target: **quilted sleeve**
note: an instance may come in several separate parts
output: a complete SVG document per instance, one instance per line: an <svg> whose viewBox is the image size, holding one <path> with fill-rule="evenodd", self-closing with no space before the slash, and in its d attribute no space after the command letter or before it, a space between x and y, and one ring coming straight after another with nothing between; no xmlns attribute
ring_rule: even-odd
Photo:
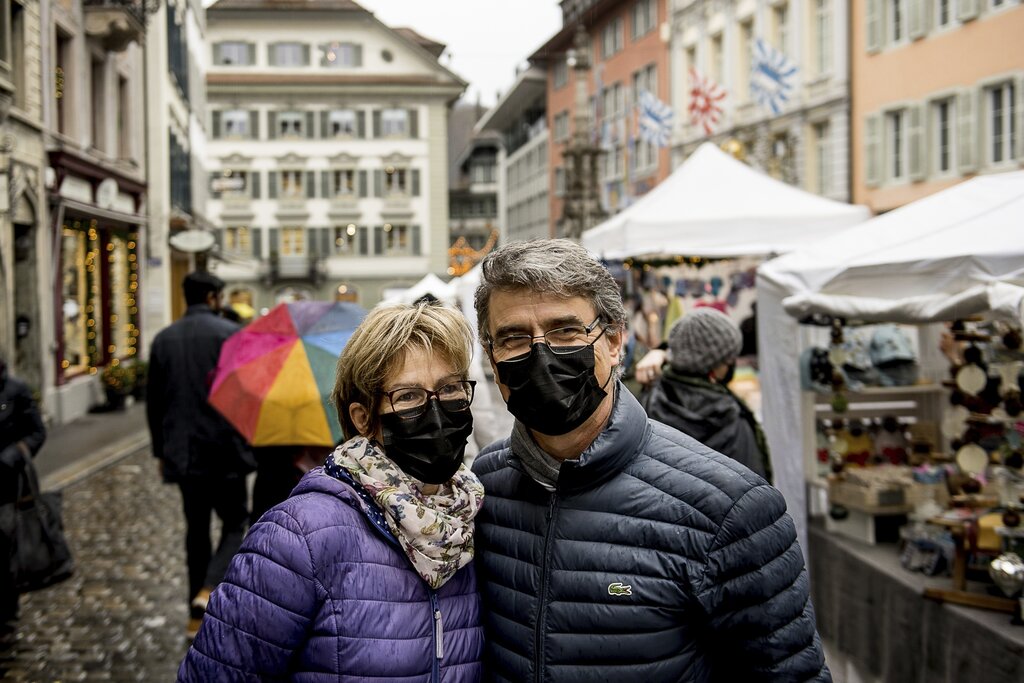
<svg viewBox="0 0 1024 683"><path fill-rule="evenodd" d="M238 553L233 559L223 581L212 594L201 628L179 669L178 681L184 683L217 681L226 682L254 682L287 678L290 663L294 653L306 643L311 622L326 597L326 591L316 578L310 550L298 522L284 510L276 508L268 512L251 529Z"/></svg>
<svg viewBox="0 0 1024 683"><path fill-rule="evenodd" d="M808 576L792 519L786 514L783 496L771 486L761 485L753 488L736 501L726 516L710 548L697 596L710 619L714 679L726 681L831 681L831 675L825 661L809 595Z"/></svg>

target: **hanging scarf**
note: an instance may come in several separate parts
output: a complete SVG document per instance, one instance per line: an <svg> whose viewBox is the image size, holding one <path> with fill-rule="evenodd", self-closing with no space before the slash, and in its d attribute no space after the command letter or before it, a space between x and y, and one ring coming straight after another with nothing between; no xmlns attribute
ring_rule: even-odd
<svg viewBox="0 0 1024 683"><path fill-rule="evenodd" d="M463 464L448 483L440 485L435 494L424 494L419 489L420 484L401 470L384 455L382 448L363 437L355 437L338 447L327 462L339 466L368 493L381 510L388 526L416 571L433 589L439 588L459 570L473 560L474 518L482 506L484 491L479 479Z"/></svg>

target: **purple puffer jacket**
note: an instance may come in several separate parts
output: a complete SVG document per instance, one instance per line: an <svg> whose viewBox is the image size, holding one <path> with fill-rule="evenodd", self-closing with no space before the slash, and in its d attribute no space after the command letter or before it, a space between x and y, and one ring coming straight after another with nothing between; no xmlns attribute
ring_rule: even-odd
<svg viewBox="0 0 1024 683"><path fill-rule="evenodd" d="M315 467L302 480L287 500L269 511L251 529L222 582L213 593L201 629L178 672L179 682L294 680L310 682L335 681L471 682L481 680L483 637L476 580L472 564L464 568L435 592L420 578L380 519L372 521L363 511L354 488Z"/></svg>

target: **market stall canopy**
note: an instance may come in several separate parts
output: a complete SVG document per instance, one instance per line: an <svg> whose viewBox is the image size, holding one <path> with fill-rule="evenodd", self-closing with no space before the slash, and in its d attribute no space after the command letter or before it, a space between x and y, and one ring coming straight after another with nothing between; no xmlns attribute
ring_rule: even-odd
<svg viewBox="0 0 1024 683"><path fill-rule="evenodd" d="M797 320L811 313L824 313L869 322L930 323L986 312L1020 321L1024 289L1024 171L974 178L761 265L757 275L758 333L764 427L771 448L776 485L784 494L802 542L806 541L804 439L814 425L803 424L799 357L802 350Z"/></svg>
<svg viewBox="0 0 1024 683"><path fill-rule="evenodd" d="M806 245L809 239L818 239L867 220L870 215L866 207L849 205L812 194L772 178L735 159L711 143L704 143L666 179L630 207L583 234L583 246L598 257L610 260L659 255L677 255L722 258L784 254Z"/></svg>
<svg viewBox="0 0 1024 683"><path fill-rule="evenodd" d="M1021 321L1024 310L1024 171L974 178L845 231L763 265L758 275L776 284L786 295L782 303L787 313L798 318L814 313L832 314L854 320L906 323L936 322L987 312L1010 320Z"/></svg>
<svg viewBox="0 0 1024 683"><path fill-rule="evenodd" d="M432 273L428 273L418 282L408 289L388 297L383 302L392 303L398 302L411 304L427 294L431 295L443 302L449 304L454 303L455 294L451 286Z"/></svg>

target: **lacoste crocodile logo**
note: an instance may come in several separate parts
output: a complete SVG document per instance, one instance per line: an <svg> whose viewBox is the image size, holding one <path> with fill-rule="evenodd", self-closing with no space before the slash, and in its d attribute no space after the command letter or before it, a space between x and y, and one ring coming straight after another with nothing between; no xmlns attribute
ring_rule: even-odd
<svg viewBox="0 0 1024 683"><path fill-rule="evenodd" d="M614 596L632 596L632 587L629 585L624 585L618 582L609 584L608 589L608 594Z"/></svg>

